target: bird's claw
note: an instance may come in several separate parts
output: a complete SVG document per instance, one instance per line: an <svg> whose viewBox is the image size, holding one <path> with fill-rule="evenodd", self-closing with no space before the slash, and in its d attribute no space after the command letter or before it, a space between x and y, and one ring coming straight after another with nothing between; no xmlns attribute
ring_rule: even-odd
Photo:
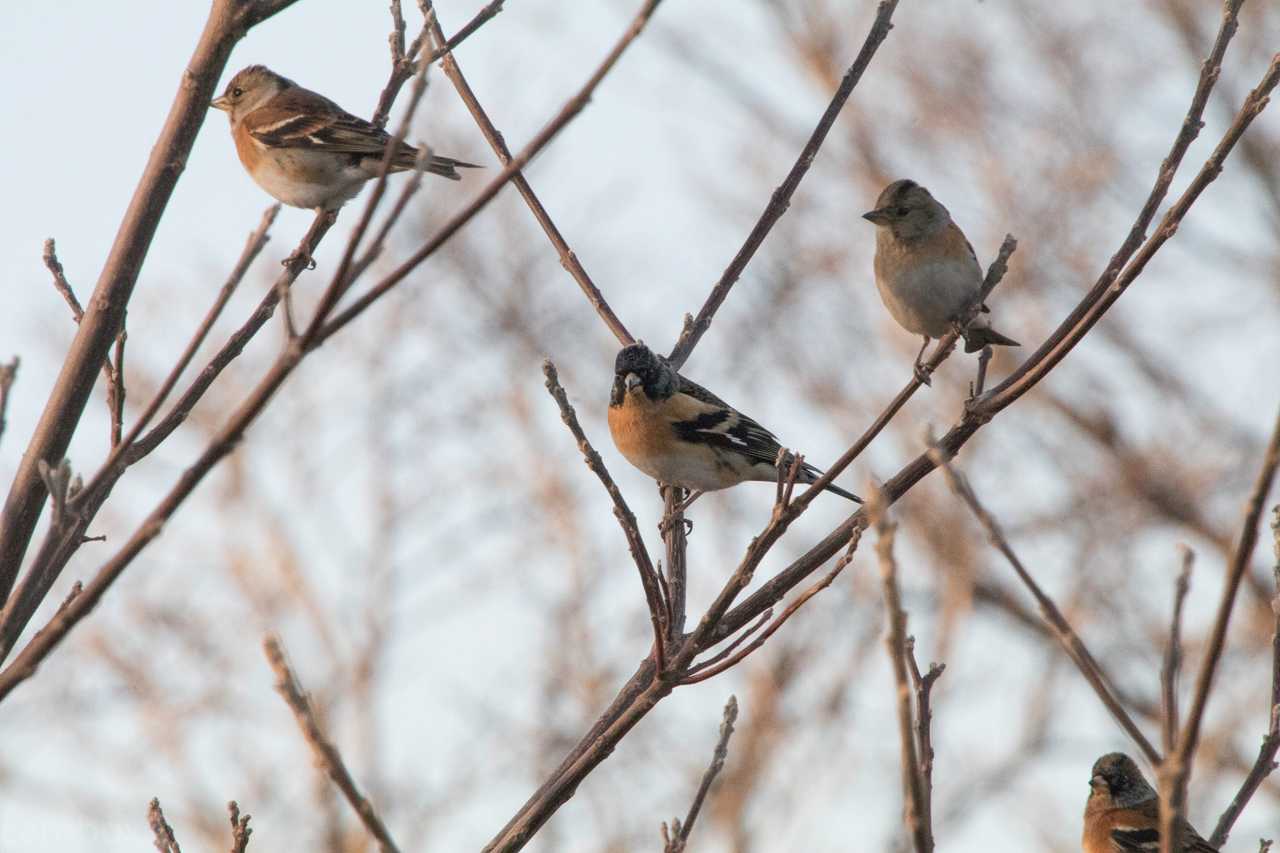
<svg viewBox="0 0 1280 853"><path fill-rule="evenodd" d="M931 380L930 375L933 369L927 365L918 361L913 364L913 372L914 376L922 385L931 387Z"/></svg>

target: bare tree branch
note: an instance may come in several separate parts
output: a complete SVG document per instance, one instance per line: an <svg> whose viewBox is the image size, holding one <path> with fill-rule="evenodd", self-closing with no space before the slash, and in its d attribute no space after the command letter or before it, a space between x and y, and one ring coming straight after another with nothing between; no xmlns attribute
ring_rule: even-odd
<svg viewBox="0 0 1280 853"><path fill-rule="evenodd" d="M668 617L655 570L638 528L636 519L598 453L587 439L564 389L560 384L554 364L549 359L542 362L547 389L559 407L561 418L574 437L588 467L598 478L608 493L614 506L614 514L623 530L630 551L637 568L645 595L654 634L654 650L658 671L665 671L665 636Z"/></svg>
<svg viewBox="0 0 1280 853"><path fill-rule="evenodd" d="M1149 760L1155 765L1162 759L1120 702L1108 677L1060 610L1029 573L1006 539L997 521L980 502L965 478L951 466L949 457L936 448L932 453L952 489L971 511L987 534L991 542L1001 553L1036 600L1042 616L1052 629L1063 648L1115 719Z"/></svg>
<svg viewBox="0 0 1280 853"><path fill-rule="evenodd" d="M208 110L209 101L232 49L251 27L295 1L213 0L210 13L197 45L184 68L171 109L129 205L74 340L31 439L22 456L0 518L0 602L8 601L46 496L36 470L38 461L53 462L63 457L81 417L98 372L120 330L126 307L156 230Z"/></svg>
<svg viewBox="0 0 1280 853"><path fill-rule="evenodd" d="M901 771L904 805L904 822L916 853L931 853L933 846L932 830L925 818L929 811L922 777L911 704L912 693L907 670L906 615L902 609L897 579L897 566L893 551L896 526L888 520L886 511L876 496L872 510L878 535L876 547L883 589L886 624L885 645L889 655L896 688L896 700L901 756Z"/></svg>
<svg viewBox="0 0 1280 853"><path fill-rule="evenodd" d="M11 388L16 380L17 372L20 365L20 359L15 355L9 363L0 363L0 437L3 436L7 423L6 416Z"/></svg>
<svg viewBox="0 0 1280 853"><path fill-rule="evenodd" d="M270 665L276 676L276 689L292 710L298 725L313 754L318 767L324 771L339 789L384 853L397 853L398 848L372 804L360 792L351 776L341 755L321 729L308 699L287 662L278 637L268 636L264 641L264 651Z"/></svg>
<svg viewBox="0 0 1280 853"><path fill-rule="evenodd" d="M148 809L148 821L154 835L154 846L162 853L181 853L181 849L177 841L171 826L167 822L157 798L153 798L150 802Z"/></svg>
<svg viewBox="0 0 1280 853"><path fill-rule="evenodd" d="M677 818L673 820L670 833L665 823L661 826L664 842L664 853L683 853L693 826L715 778L723 767L727 757L728 742L733 733L738 711L737 698L731 695L724 708L719 739L714 751L712 760L704 775L683 823Z"/></svg>
<svg viewBox="0 0 1280 853"><path fill-rule="evenodd" d="M231 853L243 853L247 850L249 839L253 831L249 824L251 816L247 814L241 815L237 802L233 800L228 803L229 818L232 829L232 842Z"/></svg>

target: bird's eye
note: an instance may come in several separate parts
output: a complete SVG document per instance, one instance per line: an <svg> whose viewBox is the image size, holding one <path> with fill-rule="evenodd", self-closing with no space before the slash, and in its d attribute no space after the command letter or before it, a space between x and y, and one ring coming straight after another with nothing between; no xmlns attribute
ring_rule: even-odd
<svg viewBox="0 0 1280 853"><path fill-rule="evenodd" d="M231 93L233 97L237 98L243 95L243 90L238 87L233 88Z"/></svg>
<svg viewBox="0 0 1280 853"><path fill-rule="evenodd" d="M894 213L900 217L904 217L909 214L910 210L906 206L902 206L895 208Z"/></svg>

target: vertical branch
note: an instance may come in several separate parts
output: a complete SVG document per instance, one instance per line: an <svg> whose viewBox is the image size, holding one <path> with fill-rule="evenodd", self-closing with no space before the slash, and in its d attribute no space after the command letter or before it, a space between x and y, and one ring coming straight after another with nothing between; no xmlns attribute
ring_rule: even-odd
<svg viewBox="0 0 1280 853"><path fill-rule="evenodd" d="M916 698L916 734L919 763L919 772L923 794L923 808L921 820L928 829L932 841L932 773L934 757L931 736L931 691L934 684L945 670L945 664L931 663L928 672L922 675L914 654L915 644L914 637L908 637L906 643L907 661Z"/></svg>
<svg viewBox="0 0 1280 853"><path fill-rule="evenodd" d="M1190 578L1195 558L1194 550L1184 545L1180 547L1182 555L1182 565L1175 584L1175 593L1169 634L1161 671L1163 735L1163 748L1167 756L1175 749L1178 727L1178 711L1176 688L1182 659L1181 646L1181 621L1184 603L1189 590Z"/></svg>
<svg viewBox="0 0 1280 853"><path fill-rule="evenodd" d="M1226 843L1231 829L1242 810L1268 776L1276 769L1276 758L1280 750L1280 505L1274 507L1272 527L1275 562L1273 568L1274 594L1270 604L1274 617L1272 640L1272 667L1268 714L1268 726L1260 747L1258 757L1238 792L1220 818L1210 838L1210 843L1217 848Z"/></svg>
<svg viewBox="0 0 1280 853"><path fill-rule="evenodd" d="M1230 561L1217 612L1198 675L1191 705L1175 752L1171 755L1169 804L1167 819L1176 821L1184 811L1191 766L1199 740L1201 726L1211 691L1217 667L1225 647L1226 634L1241 581L1248 568L1256 544L1260 517L1280 464L1280 413L1279 411L1253 488L1247 501L1238 541Z"/></svg>
<svg viewBox="0 0 1280 853"><path fill-rule="evenodd" d="M181 853L181 849L177 841L172 828L167 821L161 808L158 798L153 798L149 804L147 815L149 824L153 832L154 838L154 845L160 853Z"/></svg>
<svg viewBox="0 0 1280 853"><path fill-rule="evenodd" d="M7 424L6 416L11 388L16 380L17 372L20 365L20 359L15 355L8 364L0 363L0 437L2 437Z"/></svg>
<svg viewBox="0 0 1280 853"><path fill-rule="evenodd" d="M674 486L659 486L660 492L664 500L664 512L661 524L665 544L669 615L668 636L670 643L678 643L683 634L686 616L687 596L687 529L682 507L687 494L684 490Z"/></svg>
<svg viewBox="0 0 1280 853"><path fill-rule="evenodd" d="M895 680L898 723L900 739L904 806L904 821L916 853L931 853L933 846L931 828L925 818L928 812L912 716L911 693L907 670L906 616L902 609L897 579L897 567L893 552L896 525L889 521L883 507L878 505L874 510L878 540L876 546L884 595L887 627L885 641Z"/></svg>

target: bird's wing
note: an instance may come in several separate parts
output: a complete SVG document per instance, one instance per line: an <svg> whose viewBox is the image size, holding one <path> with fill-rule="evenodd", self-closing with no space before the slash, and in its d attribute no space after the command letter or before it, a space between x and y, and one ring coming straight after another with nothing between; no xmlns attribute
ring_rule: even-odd
<svg viewBox="0 0 1280 853"><path fill-rule="evenodd" d="M1116 849L1125 853L1158 853L1160 846L1159 830L1154 827L1142 829L1117 827L1110 833ZM1217 848L1213 847L1206 841L1184 820L1182 824L1182 832L1180 853L1218 853Z"/></svg>
<svg viewBox="0 0 1280 853"><path fill-rule="evenodd" d="M379 157L385 149L389 136L386 132L367 121L344 111L337 104L314 92L296 87L281 93L268 104L250 113L244 120L246 129L254 139L271 148L304 148Z"/></svg>
<svg viewBox="0 0 1280 853"><path fill-rule="evenodd" d="M681 377L678 392L672 397L669 409L672 428L682 440L737 454L750 463L775 464L780 445L772 433L750 417L744 415L698 384Z"/></svg>

